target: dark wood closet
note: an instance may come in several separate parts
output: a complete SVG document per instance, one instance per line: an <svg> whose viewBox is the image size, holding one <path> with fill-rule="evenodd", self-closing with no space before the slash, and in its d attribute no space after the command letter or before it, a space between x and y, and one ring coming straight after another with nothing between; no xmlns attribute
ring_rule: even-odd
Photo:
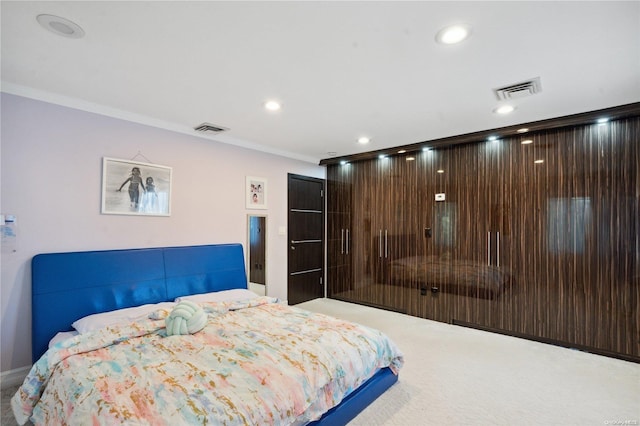
<svg viewBox="0 0 640 426"><path fill-rule="evenodd" d="M554 122L532 123L533 130L521 134L511 129L494 141L464 138L464 143L435 143L428 151L415 144L404 152L387 152L386 158L356 156L345 164L327 161L328 297L385 308L424 318L534 339L640 362L639 332L640 328L640 139L640 110L637 103L622 110L627 114L604 124L594 124L595 113Z"/></svg>

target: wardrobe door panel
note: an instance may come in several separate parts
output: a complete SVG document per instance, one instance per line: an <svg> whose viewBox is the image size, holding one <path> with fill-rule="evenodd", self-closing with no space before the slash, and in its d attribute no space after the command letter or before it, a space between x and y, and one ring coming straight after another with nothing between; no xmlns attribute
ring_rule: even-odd
<svg viewBox="0 0 640 426"><path fill-rule="evenodd" d="M415 155L398 155L386 160L392 163L387 182L391 189L385 203L388 207L388 214L385 221L385 239L386 248L384 259L387 274L385 284L385 293L384 304L397 311L406 312L411 312L411 300L415 296L416 280L414 265L416 261L417 247L421 235L417 217L417 164Z"/></svg>
<svg viewBox="0 0 640 426"><path fill-rule="evenodd" d="M462 286L458 297L453 299L452 318L453 322L463 322L493 328L498 327L502 320L500 304L504 298L504 293L509 290L511 275L507 266L505 247L511 237L508 224L508 216L510 211L509 200L506 196L508 183L505 178L511 166L503 160L509 153L509 145L500 140L463 146L457 149L451 169L454 176L452 192L457 198L458 214L456 224L458 237L453 258L453 275L455 283Z"/></svg>
<svg viewBox="0 0 640 426"><path fill-rule="evenodd" d="M413 275L402 266L412 262L416 252L417 238L417 231L415 223L416 177L415 157L402 155L377 159L374 163L375 173L371 182L374 187L372 209L376 215L372 219L371 252L374 256L373 261L373 283L376 303L388 308L403 312L409 311L411 294L416 285Z"/></svg>
<svg viewBox="0 0 640 426"><path fill-rule="evenodd" d="M378 306L382 306L382 297L377 284L381 271L379 266L381 253L377 240L378 230L381 226L380 220L379 199L384 189L379 187L380 180L377 175L377 163L375 160L355 163L355 177L354 217L359 218L353 222L354 236L353 246L354 260L354 289L352 297L359 302Z"/></svg>
<svg viewBox="0 0 640 426"><path fill-rule="evenodd" d="M549 261L549 300L550 311L548 327L543 332L552 338L606 351L638 354L638 341L630 337L638 333L637 291L638 287L638 193L638 119L587 126L560 132L549 132L544 140L548 144L554 144L555 150L548 158L548 195L546 200L547 236L546 250Z"/></svg>
<svg viewBox="0 0 640 426"><path fill-rule="evenodd" d="M457 240L457 197L450 191L454 177L450 165L453 157L450 149L434 149L423 152L418 158L418 182L417 195L418 217L422 230L415 263L417 288L414 292L416 298L413 306L418 316L438 321L451 322L451 314L452 282L452 256Z"/></svg>
<svg viewBox="0 0 640 426"><path fill-rule="evenodd" d="M637 167L640 162L638 147L638 118L602 125L595 125L540 133L512 139L509 158L512 168L507 177L510 215L506 215L510 236L502 238L501 267L509 269L513 275L511 290L499 302L499 320L493 327L516 333L606 352L638 355L638 342L634 337L638 332L638 233L639 229L638 198L640 191ZM523 145L522 140L532 141Z"/></svg>
<svg viewBox="0 0 640 426"><path fill-rule="evenodd" d="M352 169L350 164L329 166L327 172L327 256L328 260L327 279L328 297L338 297L353 288L351 265L351 228L352 190L351 173Z"/></svg>

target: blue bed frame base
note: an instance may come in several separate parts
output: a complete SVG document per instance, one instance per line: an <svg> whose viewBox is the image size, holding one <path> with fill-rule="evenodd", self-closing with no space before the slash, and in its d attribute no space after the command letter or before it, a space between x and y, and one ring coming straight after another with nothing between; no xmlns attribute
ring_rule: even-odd
<svg viewBox="0 0 640 426"><path fill-rule="evenodd" d="M380 370L357 389L342 400L340 404L326 412L319 420L309 423L309 425L320 426L338 426L345 425L354 418L369 405L389 388L398 381L398 376L392 372L390 368L385 368Z"/></svg>
<svg viewBox="0 0 640 426"><path fill-rule="evenodd" d="M75 320L91 314L147 304L172 301L179 296L248 287L242 244L219 244L212 245L40 254L32 258L32 352L33 362L40 358L48 348L48 342L59 332L72 330L71 325ZM397 381L398 377L387 368L381 370L318 420L313 425L333 426L346 424L368 405Z"/></svg>

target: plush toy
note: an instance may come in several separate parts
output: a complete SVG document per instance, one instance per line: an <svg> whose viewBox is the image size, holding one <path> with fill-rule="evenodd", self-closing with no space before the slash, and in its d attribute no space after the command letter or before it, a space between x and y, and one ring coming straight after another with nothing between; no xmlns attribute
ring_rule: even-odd
<svg viewBox="0 0 640 426"><path fill-rule="evenodd" d="M184 300L177 304L165 320L167 336L193 334L203 329L207 322L207 315L199 305L190 301Z"/></svg>

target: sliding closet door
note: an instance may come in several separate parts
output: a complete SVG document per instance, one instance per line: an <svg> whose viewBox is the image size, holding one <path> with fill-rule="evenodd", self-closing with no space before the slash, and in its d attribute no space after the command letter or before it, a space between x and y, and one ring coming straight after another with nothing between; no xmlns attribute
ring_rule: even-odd
<svg viewBox="0 0 640 426"><path fill-rule="evenodd" d="M500 268L511 275L511 285L496 302L493 319L486 325L496 329L608 352L638 356L638 324L639 250L638 239L640 215L638 209L640 186L637 166L640 162L638 145L639 119L520 136L505 140L511 147L504 158L512 167L504 174L506 201L502 216Z"/></svg>
<svg viewBox="0 0 640 426"><path fill-rule="evenodd" d="M352 301L357 303L372 304L376 303L374 276L374 256L372 252L372 244L374 222L377 214L375 210L375 194L372 183L376 171L371 161L355 162L349 165L353 184L352 201L352 228L350 244L352 283L352 287L350 291L342 294L339 298L343 300Z"/></svg>
<svg viewBox="0 0 640 426"><path fill-rule="evenodd" d="M328 205L329 211L329 273L331 296L339 299L407 312L415 283L411 275L396 267L397 263L405 261L416 253L417 237L415 213L416 209L416 168L414 156L397 156L339 166L332 166L328 171L330 191ZM340 197L351 200L339 202ZM348 204L350 214L345 210Z"/></svg>
<svg viewBox="0 0 640 426"><path fill-rule="evenodd" d="M453 253L458 240L457 228L459 196L453 192L452 185L456 178L452 166L455 153L454 149L425 150L418 158L418 187L417 214L421 228L418 232L421 236L418 246L418 260L415 266L417 270L417 284L412 308L419 317L446 322L451 322L451 299L455 296L450 292L453 288L451 280Z"/></svg>
<svg viewBox="0 0 640 426"><path fill-rule="evenodd" d="M363 303L406 312L411 282L394 268L394 262L406 258L415 253L416 238L414 230L410 228L410 216L414 214L415 186L415 165L403 156L382 158L357 164L356 182L357 194L354 200L354 210L359 219L354 225L354 254L359 260L354 263L354 274L357 297Z"/></svg>
<svg viewBox="0 0 640 426"><path fill-rule="evenodd" d="M352 182L352 172L353 168L351 164L329 166L327 170L327 259L327 288L329 297L348 297L349 293L353 288L353 282L351 265L353 240L353 231L351 223L352 213L352 197L353 193Z"/></svg>
<svg viewBox="0 0 640 426"><path fill-rule="evenodd" d="M638 343L636 338L638 331L638 252L637 237L639 228L638 199L640 192L638 184L638 118L624 122L612 122L605 125L593 125L564 131L550 132L532 139L538 147L537 164L545 173L544 196L539 203L540 215L539 220L544 223L544 230L536 240L542 259L546 261L546 275L535 286L534 300L547 306L533 321L541 317L543 326L535 330L537 335L607 351L638 354Z"/></svg>
<svg viewBox="0 0 640 426"><path fill-rule="evenodd" d="M416 262L417 246L421 236L417 215L417 163L415 154L405 154L401 153L390 158L381 159L388 169L386 184L389 188L388 197L384 200L385 212L383 263L386 275L383 301L384 305L401 312L410 312L410 302L415 293L416 283L415 274L413 268L406 268Z"/></svg>

